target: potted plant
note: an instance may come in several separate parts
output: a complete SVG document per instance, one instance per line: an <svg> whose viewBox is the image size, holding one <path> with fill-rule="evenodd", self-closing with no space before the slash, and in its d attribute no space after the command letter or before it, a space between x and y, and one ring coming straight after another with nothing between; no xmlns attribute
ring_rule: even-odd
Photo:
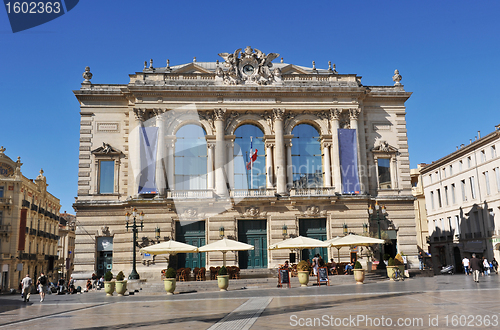
<svg viewBox="0 0 500 330"><path fill-rule="evenodd" d="M225 266L223 266L219 269L217 278L218 282L218 286L221 292L222 291L227 291L228 286L229 282L229 278L227 270Z"/></svg>
<svg viewBox="0 0 500 330"><path fill-rule="evenodd" d="M121 270L117 275L115 285L118 296L123 296L127 289L127 281L123 279L126 278Z"/></svg>
<svg viewBox="0 0 500 330"><path fill-rule="evenodd" d="M387 268L387 275L391 281L392 280L393 280L394 269L399 267L395 265L395 260L391 257L390 259L389 257Z"/></svg>
<svg viewBox="0 0 500 330"><path fill-rule="evenodd" d="M104 276L104 281L105 279L104 285L106 296L112 296L115 289L115 282L112 282L113 276L114 275L110 272L112 271L107 271Z"/></svg>
<svg viewBox="0 0 500 330"><path fill-rule="evenodd" d="M362 267L361 263L358 261L356 261L353 271L355 282L356 280L356 284L363 284L365 277L365 271Z"/></svg>
<svg viewBox="0 0 500 330"><path fill-rule="evenodd" d="M176 287L176 272L174 268L170 267L171 268L168 268L165 274L164 285L164 287L167 293L167 295L173 295L174 292Z"/></svg>
<svg viewBox="0 0 500 330"><path fill-rule="evenodd" d="M303 260L299 262L297 266L297 270L299 282L301 285L301 287L306 287L309 281L309 276L310 268L311 268L308 262L304 260Z"/></svg>

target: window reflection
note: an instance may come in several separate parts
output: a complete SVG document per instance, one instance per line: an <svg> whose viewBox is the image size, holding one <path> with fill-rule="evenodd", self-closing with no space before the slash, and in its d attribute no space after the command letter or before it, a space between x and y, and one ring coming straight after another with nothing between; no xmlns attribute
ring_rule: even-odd
<svg viewBox="0 0 500 330"><path fill-rule="evenodd" d="M318 131L312 126L307 124L300 124L293 129L292 134L293 134L292 143L293 186L297 189L322 187L323 185L321 150Z"/></svg>
<svg viewBox="0 0 500 330"><path fill-rule="evenodd" d="M378 175L379 185L380 189L392 189L391 184L390 163L390 159L384 158L379 158L378 161Z"/></svg>
<svg viewBox="0 0 500 330"><path fill-rule="evenodd" d="M100 165L99 188L99 193L103 194L112 193L114 192L114 161L100 161Z"/></svg>
<svg viewBox="0 0 500 330"><path fill-rule="evenodd" d="M235 133L234 160L234 189L265 189L266 185L265 156L264 135L259 127L252 125L242 125L236 129ZM257 155L252 163L251 163L252 155L257 149Z"/></svg>
<svg viewBox="0 0 500 330"><path fill-rule="evenodd" d="M185 125L178 130L176 135L175 152L174 158L175 162L175 190L186 190L207 189L207 148L205 136L206 134L202 127L195 125Z"/></svg>

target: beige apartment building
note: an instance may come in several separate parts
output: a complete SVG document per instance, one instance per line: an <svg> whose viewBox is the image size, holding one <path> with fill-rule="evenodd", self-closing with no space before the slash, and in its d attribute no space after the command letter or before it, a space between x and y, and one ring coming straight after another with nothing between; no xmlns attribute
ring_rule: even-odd
<svg viewBox="0 0 500 330"><path fill-rule="evenodd" d="M58 231L60 200L47 191L47 183L42 169L35 180L26 178L21 171L22 164L19 156L15 162L5 154L5 148L0 146L0 259L1 275L0 286L2 291L17 289L21 279L27 274L36 279L42 271L52 280L57 280L57 273L54 268L58 258L57 251Z"/></svg>
<svg viewBox="0 0 500 330"><path fill-rule="evenodd" d="M475 140L466 145L462 145L454 152L422 168L420 172L422 176L426 203L428 226L433 264L437 269L442 266L452 264L459 270L463 269L461 262L464 256L470 257L473 252L480 257L486 257L490 262L493 258L500 259L500 219L498 215L500 211L500 158L497 151L500 147L500 124L493 132L483 137L479 133Z"/></svg>
<svg viewBox="0 0 500 330"><path fill-rule="evenodd" d="M420 251L426 254L430 253L429 248L429 235L426 208L424 189L423 185L421 172L422 168L426 166L426 164L418 164L416 169L411 169L411 173L412 193L415 198L415 215L417 239L417 245Z"/></svg>
<svg viewBox="0 0 500 330"><path fill-rule="evenodd" d="M65 212L60 214L59 223L59 237L57 249L58 260L57 267L58 272L60 278L64 278L68 282L70 278L74 267L75 243L76 216Z"/></svg>
<svg viewBox="0 0 500 330"><path fill-rule="evenodd" d="M227 253L228 265L238 265L241 269L273 268L291 257L288 251L269 251L268 246L286 238L301 235L325 240L349 232L377 236L379 222L386 241L386 253L405 252L414 266L418 267L413 195L411 189L405 103L412 93L405 91L398 71L380 79L392 83L385 86L364 86L359 75L338 73L334 64L328 63L328 69L288 64L275 53L266 54L248 46L230 53L219 53L221 61L205 62L193 61L186 64L154 66L153 61L145 62L142 71L131 74L129 84L98 83L88 67L83 74L84 82L74 93L80 104L80 132L78 194L74 207L77 217L74 277L82 280L94 273L103 274L106 270L130 272L132 259L132 234L126 227L125 213L134 208L144 213L143 228L137 233L140 247L170 238L198 246L220 239L221 235L254 245L254 251ZM222 253L179 254L177 267L208 267L222 264ZM142 278L157 277L166 264L163 256L147 263L137 250L138 271ZM387 220L377 221L369 216L368 208L377 202L386 206ZM304 250L303 259L319 252L327 260L337 255L337 249ZM349 258L349 249L341 249L341 258Z"/></svg>

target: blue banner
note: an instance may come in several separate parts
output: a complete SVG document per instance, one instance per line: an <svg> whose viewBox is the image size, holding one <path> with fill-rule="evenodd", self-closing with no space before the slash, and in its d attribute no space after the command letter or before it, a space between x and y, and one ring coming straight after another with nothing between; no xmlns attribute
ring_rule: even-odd
<svg viewBox="0 0 500 330"><path fill-rule="evenodd" d="M357 137L355 129L338 129L339 150L340 156L341 175L342 183L342 194L359 194L360 188L358 170L357 153Z"/></svg>
<svg viewBox="0 0 500 330"><path fill-rule="evenodd" d="M140 170L139 187L138 194L157 194L157 188L155 182L156 165L157 143L158 127L140 127L140 163L141 165Z"/></svg>

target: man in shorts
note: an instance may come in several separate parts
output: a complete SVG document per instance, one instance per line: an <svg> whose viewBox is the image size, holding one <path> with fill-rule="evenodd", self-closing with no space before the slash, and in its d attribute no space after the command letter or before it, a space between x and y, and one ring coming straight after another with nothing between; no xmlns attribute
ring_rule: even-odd
<svg viewBox="0 0 500 330"><path fill-rule="evenodd" d="M21 281L22 290L22 294L24 302L29 301L30 296L30 292L32 283L32 279L29 276L29 274L26 274L25 278Z"/></svg>
<svg viewBox="0 0 500 330"><path fill-rule="evenodd" d="M40 276L37 281L38 288L40 295L40 302L43 302L45 297L45 295L47 288L47 281L48 283L47 277L43 274L45 273L41 272Z"/></svg>

